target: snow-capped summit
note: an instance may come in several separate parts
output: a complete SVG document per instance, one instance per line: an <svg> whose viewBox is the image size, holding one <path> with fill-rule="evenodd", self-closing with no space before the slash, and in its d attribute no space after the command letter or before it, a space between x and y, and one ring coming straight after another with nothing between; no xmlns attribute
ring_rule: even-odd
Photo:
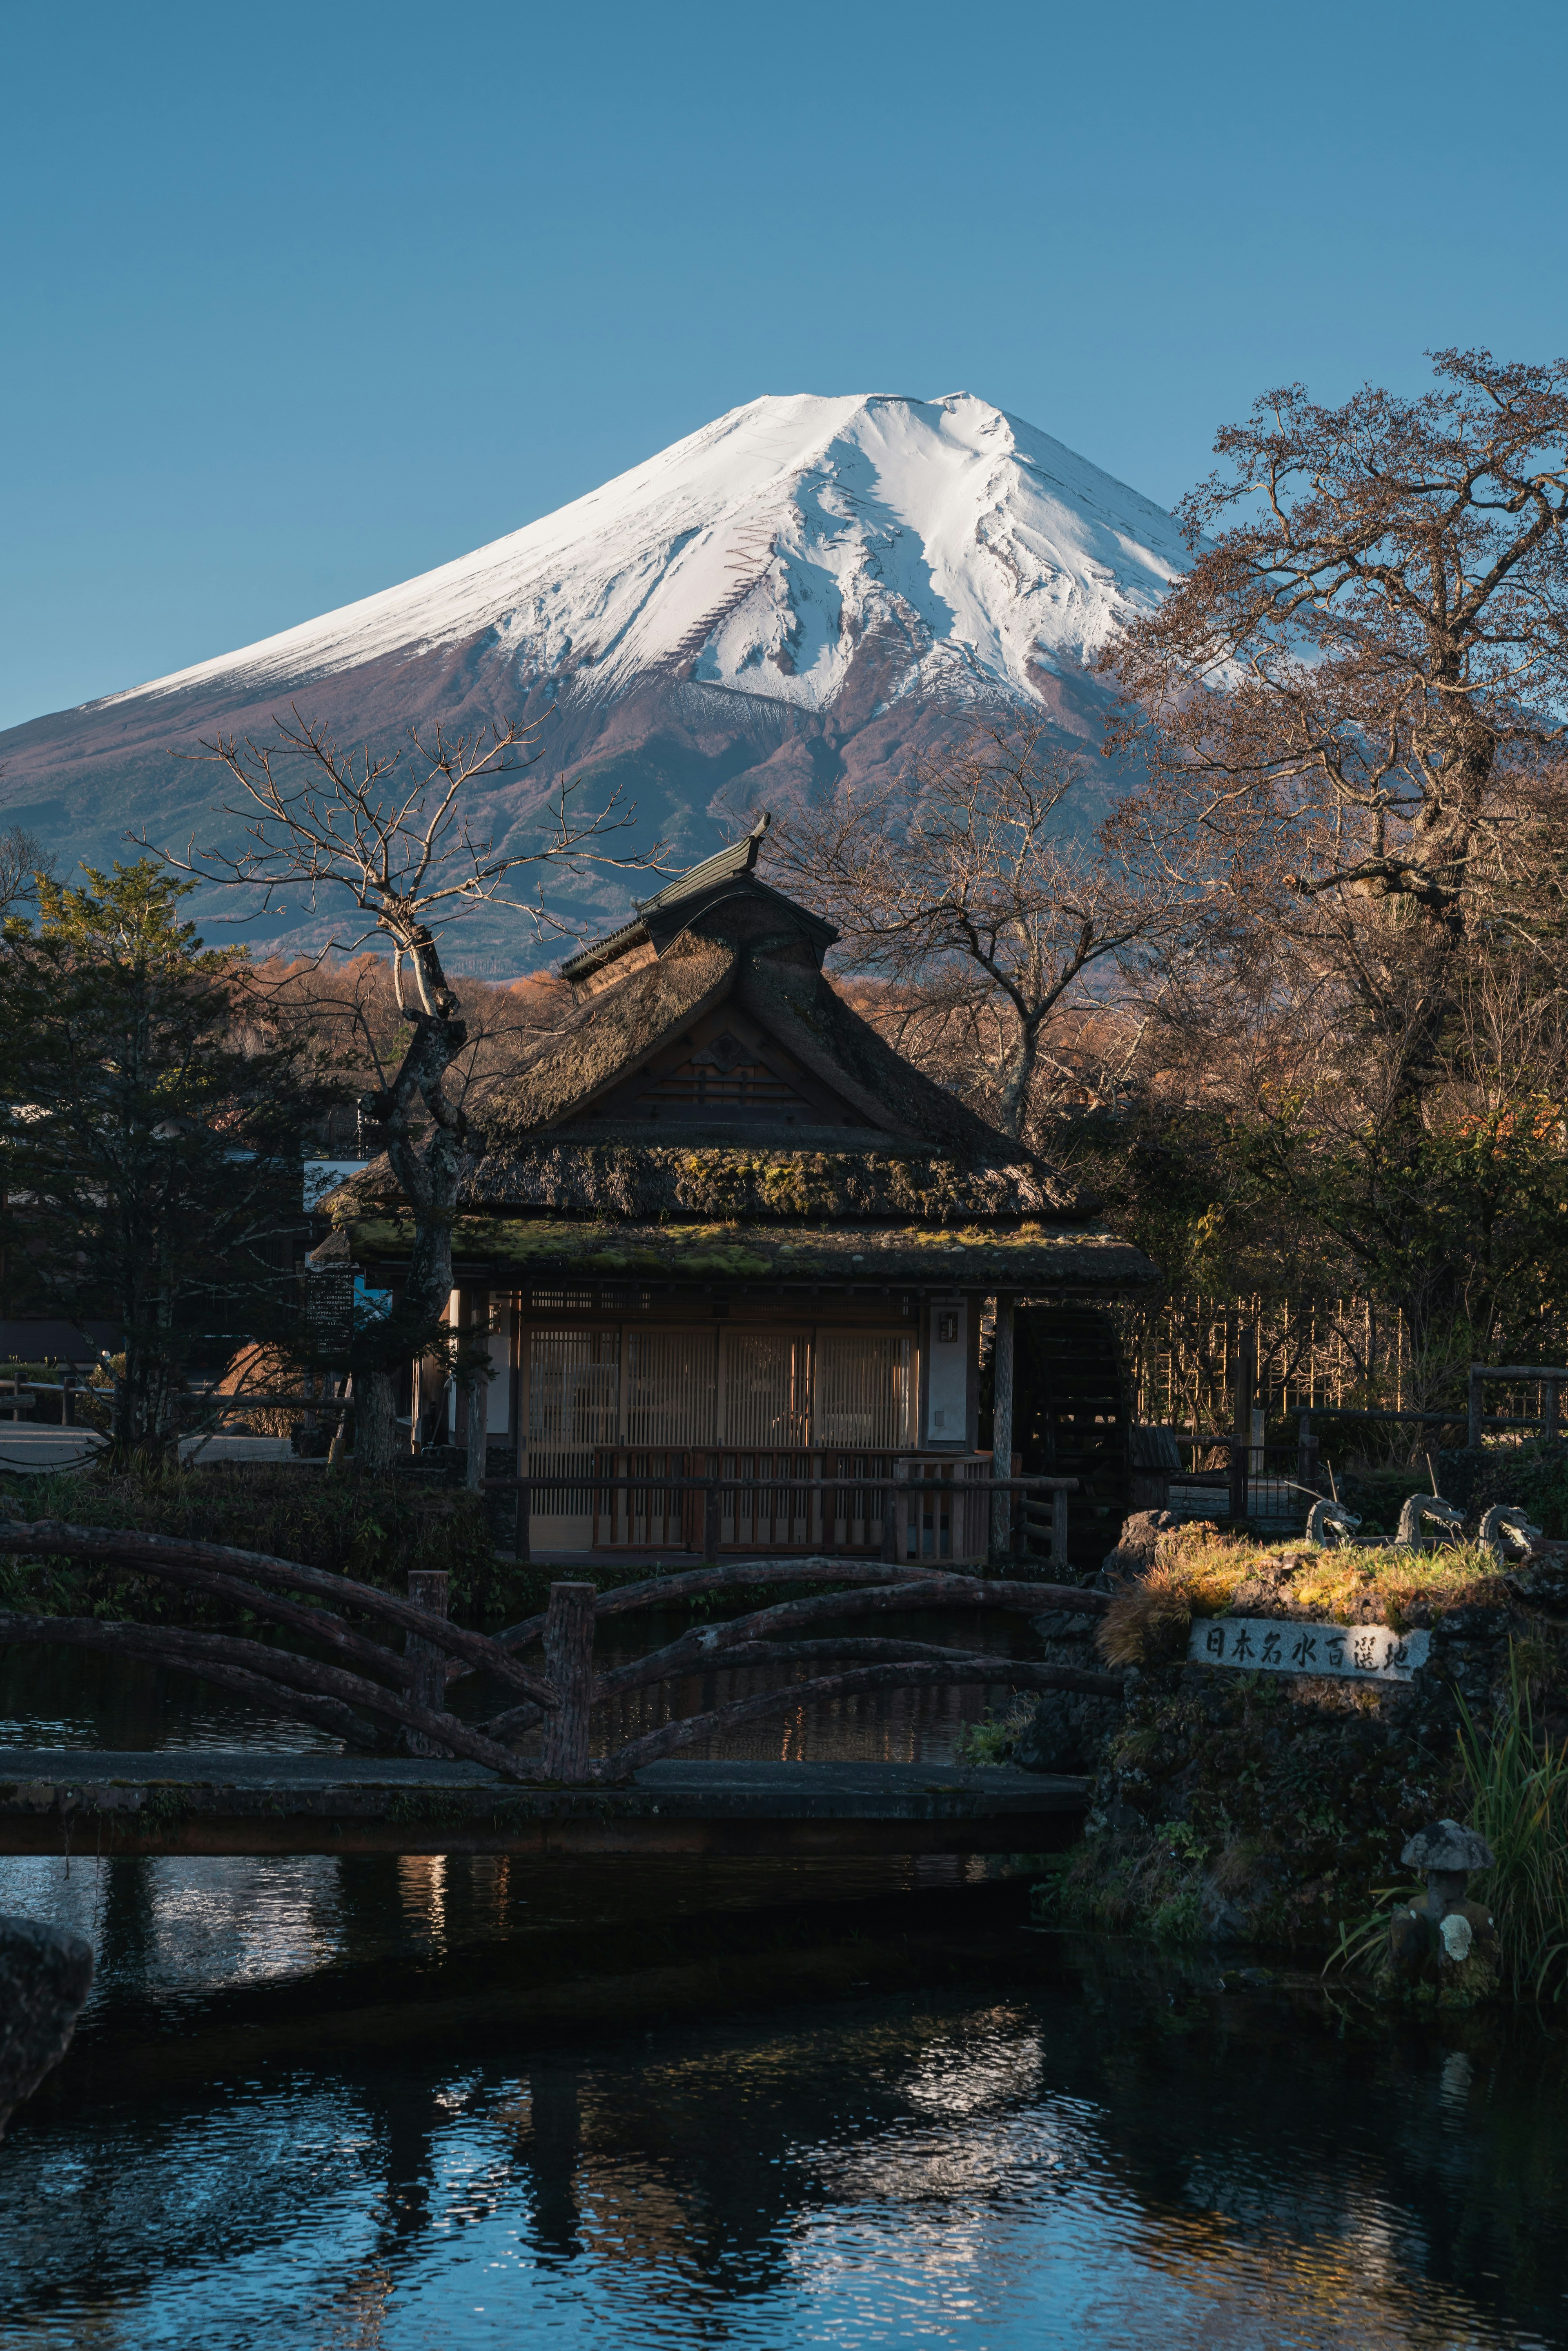
<svg viewBox="0 0 1568 2351"><path fill-rule="evenodd" d="M547 716L542 768L496 790L493 814L506 829L562 770L616 784L684 856L716 845L709 805L718 790L734 810L786 783L899 761L978 703L1022 705L1080 737L1096 734L1101 695L1083 669L1124 618L1149 607L1183 566L1186 550L1168 514L1038 430L966 392L929 402L894 395L763 397L736 409L590 494L466 557L256 643L0 737L5 813L83 855L109 853L125 829L199 826L214 790L210 772L171 757L212 729L258 731L290 700L347 737L387 737L412 722Z"/></svg>

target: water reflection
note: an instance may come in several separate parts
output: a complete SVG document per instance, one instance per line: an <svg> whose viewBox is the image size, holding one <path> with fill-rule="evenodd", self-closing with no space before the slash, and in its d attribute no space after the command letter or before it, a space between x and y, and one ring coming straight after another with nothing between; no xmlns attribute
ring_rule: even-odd
<svg viewBox="0 0 1568 2351"><path fill-rule="evenodd" d="M75 2053L0 2146L0 2342L54 2351L102 2341L119 2350L421 2351L532 2339L621 2347L948 2345L956 2351L1039 2351L1039 2346L1533 2346L1568 2343L1562 2182L1568 2161L1562 2038L1484 2020L1413 2030L1278 1995L1226 1997L1209 1966L1158 1970L1115 1944L1069 1950L997 1920L1010 1894L963 1858L809 1863L363 1856L158 1861L0 1860L0 1905L77 1927L99 1951L99 1984ZM0 1667L0 1738L32 1743L307 1749L324 1742L158 1675L30 1659ZM754 1734L744 1753L939 1755L986 1694L940 1691L802 1710ZM695 1973L698 1995L657 2012L712 2018L746 2003L707 2000L702 1966L727 1950L759 1959L764 2022L631 2028L614 1987ZM961 1988L780 2011L821 1983L801 1964L813 1936L840 1938L840 1992L863 1976ZM615 1736L715 1702L715 1676L625 1708ZM549 2010L549 1991L610 1985L598 2008ZM913 1937L961 1915L962 1931L928 1959ZM621 2037L594 2045L586 2014L610 2016Z"/></svg>
<svg viewBox="0 0 1568 2351"><path fill-rule="evenodd" d="M78 1747L144 1751L201 1748L276 1753L339 1752L340 1743L308 1725L289 1722L162 1668L89 1653L14 1651L0 1655L0 1746ZM1012 1702L1011 1687L1000 1678L996 1685L861 1693L798 1708L687 1751L737 1760L946 1761L963 1726ZM602 1753L664 1725L753 1694L778 1677L772 1671L709 1670L621 1697L595 1712L595 1746ZM978 1625L962 1613L929 1612L919 1617L877 1619L877 1634L956 1645L1003 1660L1034 1647L1026 1622L999 1617ZM610 1621L595 1652L605 1667L622 1663L674 1637L685 1621L653 1614ZM476 1677L454 1685L453 1702L458 1713L474 1719L507 1702L509 1695ZM792 1677L804 1680L818 1669L800 1666Z"/></svg>
<svg viewBox="0 0 1568 2351"><path fill-rule="evenodd" d="M469 2346L533 2338L619 2346L946 2345L996 2351L1042 2346L1518 2346L1561 2343L1568 2270L1556 2194L1563 2151L1561 2054L1495 2032L1462 2051L1327 2021L1269 1997L1246 2001L1045 1960L998 1995L871 2001L831 2013L659 2034L597 2048L478 2052L434 2067L411 2049L389 2062L234 2071L193 2095L44 2116L0 2150L0 2323L17 2344L277 2347ZM1465 2130L1442 2130L1458 2053L1469 2068Z"/></svg>

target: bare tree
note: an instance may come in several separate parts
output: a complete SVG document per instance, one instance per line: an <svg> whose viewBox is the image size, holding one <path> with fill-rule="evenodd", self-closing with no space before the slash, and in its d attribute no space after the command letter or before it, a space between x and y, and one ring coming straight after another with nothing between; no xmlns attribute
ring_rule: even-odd
<svg viewBox="0 0 1568 2351"><path fill-rule="evenodd" d="M1337 409L1314 404L1299 384L1264 395L1246 423L1223 430L1215 447L1226 463L1177 509L1194 551L1192 569L1156 610L1127 629L1103 654L1126 699L1112 746L1147 761L1151 784L1125 813L1168 861L1300 941L1378 1028L1409 1037L1415 1082L1451 1006L1451 951L1476 926L1562 925L1563 771L1556 762L1568 700L1568 363L1503 364L1483 350L1434 354L1437 388L1410 400L1368 386Z"/></svg>
<svg viewBox="0 0 1568 2351"><path fill-rule="evenodd" d="M884 983L879 1019L907 1052L950 1076L979 1073L987 1107L1009 1136L1024 1134L1040 1073L1075 1075L1050 1049L1058 1031L1105 1015L1095 983L1179 927L1191 895L1176 874L1156 866L1152 882L1083 810L1090 763L1052 745L1040 726L984 728L947 758L920 763L913 773L869 787L846 786L821 806L801 799L782 812L770 837L772 868L840 927L843 967Z"/></svg>
<svg viewBox="0 0 1568 2351"><path fill-rule="evenodd" d="M38 872L49 871L49 861L37 839L20 826L12 826L0 835L0 922L37 902Z"/></svg>
<svg viewBox="0 0 1568 2351"><path fill-rule="evenodd" d="M444 1319L452 1285L452 1226L461 1181L486 1146L447 1077L470 1040L459 998L442 967L438 937L451 920L479 906L516 908L541 929L568 928L542 900L543 871L589 864L644 868L656 852L620 857L603 844L632 820L614 796L604 809L579 818L566 784L538 811L549 829L535 845L508 850L474 833L467 807L474 784L529 768L538 759L538 726L496 726L451 736L438 726L430 742L411 730L410 748L382 754L366 746L346 752L295 709L269 744L241 737L204 741L199 756L225 768L239 793L223 812L245 820L245 847L195 849L168 862L201 879L256 893L264 907L281 896L315 909L322 898L351 908L350 933L330 948L352 956L372 943L390 950L392 996L408 1040L394 1069L382 1063L369 1024L363 1028L379 1081L360 1104L382 1134L392 1170L412 1212L413 1238L396 1354L390 1357L360 1384L356 1455L374 1475L390 1470L395 1437L393 1374L412 1332L431 1332ZM537 885L528 899L513 894L525 872Z"/></svg>

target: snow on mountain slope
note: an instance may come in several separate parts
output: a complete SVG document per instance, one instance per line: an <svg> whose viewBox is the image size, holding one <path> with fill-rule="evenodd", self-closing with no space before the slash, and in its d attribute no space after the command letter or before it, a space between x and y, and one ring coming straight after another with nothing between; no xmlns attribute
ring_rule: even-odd
<svg viewBox="0 0 1568 2351"><path fill-rule="evenodd" d="M977 705L1021 707L1080 747L1100 740L1107 689L1087 666L1124 617L1151 606L1182 567L1186 551L1167 514L1034 428L964 392L934 402L899 397L767 397L740 407L560 510L440 569L235 652L0 735L0 822L23 824L65 863L124 856L128 834L166 843L238 838L239 821L223 814L223 776L197 754L220 733L267 738L290 704L347 747L364 741L390 752L439 721L452 732L512 721L536 729L537 767L477 788L474 822L513 848L529 843L545 797L563 777L582 784L584 808L614 793L637 819L622 849L664 842L666 870L711 852L734 815L846 778L897 777L962 734ZM463 922L464 956L480 970L524 969L549 955L519 917L482 909ZM620 919L631 884L602 868L567 877L550 880L553 909L585 925ZM248 935L320 945L327 914L272 912Z"/></svg>
<svg viewBox="0 0 1568 2351"><path fill-rule="evenodd" d="M860 642L892 622L915 649L895 690L1030 695L1034 668L1092 654L1127 611L1146 606L1182 567L1182 545L1169 517L1052 439L967 393L943 399L768 397L738 408L582 498L470 555L310 622L89 707L217 684L291 685L408 649L431 650L490 630L519 677L612 695L659 669L819 711L836 699Z"/></svg>

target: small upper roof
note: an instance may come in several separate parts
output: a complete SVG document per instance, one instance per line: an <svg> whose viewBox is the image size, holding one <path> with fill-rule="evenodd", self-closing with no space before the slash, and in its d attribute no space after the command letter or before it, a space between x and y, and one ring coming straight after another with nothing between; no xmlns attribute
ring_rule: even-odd
<svg viewBox="0 0 1568 2351"><path fill-rule="evenodd" d="M835 927L754 878L758 855L770 823L770 811L765 810L748 832L672 881L647 901L633 901L637 919L580 951L561 965L561 976L576 986L595 977L637 947L651 947L659 954L703 907L728 893L737 881L747 881L749 893L771 901L810 932L823 951L840 936Z"/></svg>

